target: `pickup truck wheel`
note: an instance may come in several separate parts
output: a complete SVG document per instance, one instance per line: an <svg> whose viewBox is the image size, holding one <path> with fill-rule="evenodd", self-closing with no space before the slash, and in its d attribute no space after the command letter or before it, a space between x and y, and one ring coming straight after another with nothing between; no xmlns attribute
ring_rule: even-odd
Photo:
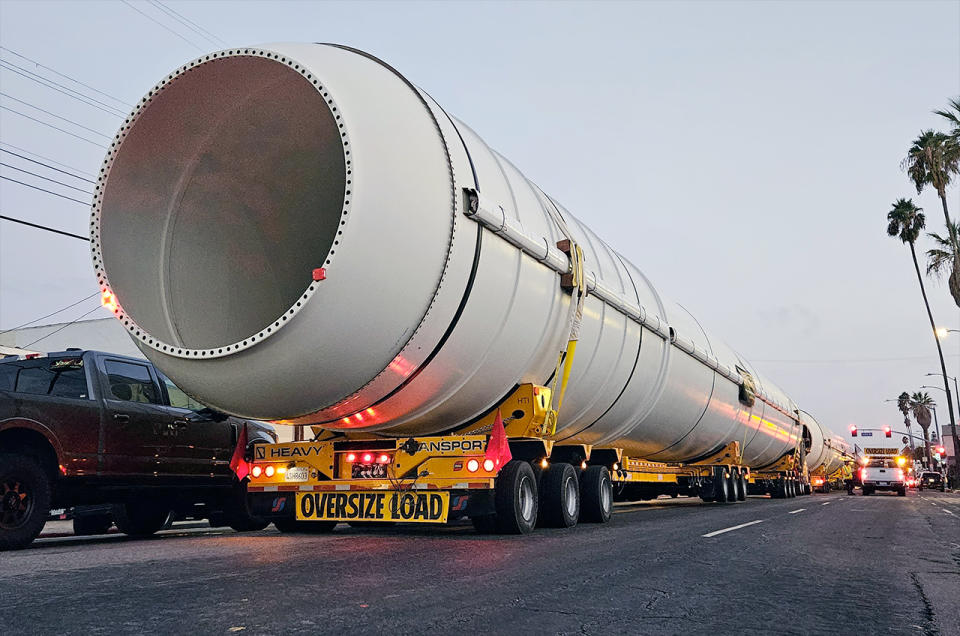
<svg viewBox="0 0 960 636"><path fill-rule="evenodd" d="M897 494L899 496L906 496L906 491L905 487L900 487L902 488L898 489Z"/></svg>
<svg viewBox="0 0 960 636"><path fill-rule="evenodd" d="M332 532L339 522L335 521L302 521L291 518L273 519L274 526L282 533L305 534L324 534Z"/></svg>
<svg viewBox="0 0 960 636"><path fill-rule="evenodd" d="M73 520L73 526L74 534L79 536L90 535L99 535L106 534L113 524L113 518L108 514L98 514L76 517Z"/></svg>
<svg viewBox="0 0 960 636"><path fill-rule="evenodd" d="M536 525L539 507L537 483L535 474L529 463L521 460L512 460L504 466L496 480L494 498L498 531L505 534L527 534L533 531Z"/></svg>
<svg viewBox="0 0 960 636"><path fill-rule="evenodd" d="M540 505L539 518L543 525L550 527L561 528L571 527L577 524L580 514L580 489L577 477L577 472L571 464L563 462L557 462L549 466L544 475L540 484Z"/></svg>
<svg viewBox="0 0 960 636"><path fill-rule="evenodd" d="M606 523L611 519L613 498L612 489L612 483L608 469L600 464L589 467L581 473L580 482L580 498L581 502L580 519L585 522L600 523ZM675 492L670 495L676 497Z"/></svg>
<svg viewBox="0 0 960 636"><path fill-rule="evenodd" d="M130 536L144 537L154 534L165 526L171 511L168 507L147 502L130 502L114 506L113 515L116 525L121 532Z"/></svg>
<svg viewBox="0 0 960 636"><path fill-rule="evenodd" d="M21 455L0 453L0 550L20 549L30 544L40 533L46 522L51 499L51 488L50 479L37 462L30 458Z"/></svg>

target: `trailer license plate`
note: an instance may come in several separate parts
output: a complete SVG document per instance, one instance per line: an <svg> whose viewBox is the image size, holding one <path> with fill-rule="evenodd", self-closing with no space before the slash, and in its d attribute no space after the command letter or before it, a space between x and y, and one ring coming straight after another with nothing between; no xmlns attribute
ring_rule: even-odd
<svg viewBox="0 0 960 636"><path fill-rule="evenodd" d="M285 482L304 482L308 480L309 476L309 467L295 467L293 468L288 468L285 474Z"/></svg>
<svg viewBox="0 0 960 636"><path fill-rule="evenodd" d="M449 500L449 492L372 491L354 492L309 492L297 493L296 519L301 520L367 521L385 521L427 523L446 523L448 514Z"/></svg>

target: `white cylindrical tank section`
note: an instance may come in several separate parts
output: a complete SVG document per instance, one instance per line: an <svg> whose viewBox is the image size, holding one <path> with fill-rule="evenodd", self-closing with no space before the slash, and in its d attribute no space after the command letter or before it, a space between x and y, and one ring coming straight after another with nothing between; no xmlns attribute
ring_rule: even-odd
<svg viewBox="0 0 960 636"><path fill-rule="evenodd" d="M149 93L123 126L105 161L92 219L92 254L101 288L118 302L115 312L145 354L186 391L206 404L247 417L401 435L444 432L488 412L522 382L549 384L569 336L573 295L559 285L572 260L556 246L564 238L582 248L588 289L571 378L560 414L556 440L620 446L633 455L664 461L689 461L712 453L733 440L741 441L746 464L762 468L794 449L801 435L795 403L746 361L707 332L684 308L662 297L640 271L390 66L361 52L333 45L282 44L212 53L175 70ZM754 382L757 400L740 399L743 378Z"/></svg>

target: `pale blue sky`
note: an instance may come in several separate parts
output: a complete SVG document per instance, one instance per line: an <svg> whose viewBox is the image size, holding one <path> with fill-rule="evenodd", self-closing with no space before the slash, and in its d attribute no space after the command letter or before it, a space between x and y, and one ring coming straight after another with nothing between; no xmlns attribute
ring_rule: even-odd
<svg viewBox="0 0 960 636"><path fill-rule="evenodd" d="M333 41L370 51L395 66L640 267L664 294L683 303L710 329L754 361L804 407L834 429L899 423L899 414L882 400L919 387L939 365L906 248L885 236L885 214L896 197L912 196L927 210L930 229L943 230L939 203L931 192L918 197L898 165L910 141L923 128L940 125L931 111L960 93L960 2L421 3L171 2L170 6L233 46L279 41ZM121 2L0 2L0 44L132 104L168 71L215 46L143 1L133 5L197 43L194 47ZM86 245L78 241L0 222L0 323L4 329L47 313L96 291ZM0 111L0 140L92 173L98 171L103 149ZM1 213L85 234L89 215L82 205L1 182ZM119 120L2 70L1 91L112 136ZM941 284L929 283L938 323L960 329L960 313ZM951 374L960 373L960 333L945 343ZM93 300L57 317L67 321L95 306ZM101 144L107 140L59 121L62 126ZM960 190L952 188L949 203L960 218ZM4 106L36 114L18 103L3 98ZM4 51L3 60L26 64ZM56 187L83 200L88 195Z"/></svg>

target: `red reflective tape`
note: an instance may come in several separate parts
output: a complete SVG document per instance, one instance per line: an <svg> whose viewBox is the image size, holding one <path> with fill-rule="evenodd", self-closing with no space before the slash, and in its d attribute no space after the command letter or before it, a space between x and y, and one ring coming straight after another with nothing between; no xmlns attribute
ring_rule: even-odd
<svg viewBox="0 0 960 636"><path fill-rule="evenodd" d="M472 482L468 484L468 488L475 489L484 489L491 488L487 482Z"/></svg>

